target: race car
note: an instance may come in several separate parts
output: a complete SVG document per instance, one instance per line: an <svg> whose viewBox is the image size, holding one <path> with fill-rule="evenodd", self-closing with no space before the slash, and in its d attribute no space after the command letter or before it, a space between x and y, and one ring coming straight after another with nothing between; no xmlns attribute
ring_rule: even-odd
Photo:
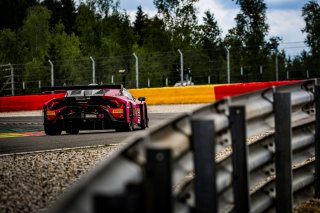
<svg viewBox="0 0 320 213"><path fill-rule="evenodd" d="M135 126L139 126L142 130L148 127L148 119L147 106L145 97L140 97L136 100L129 91L122 87L122 85L91 85L87 86L71 86L67 87L63 86L59 87L43 87L41 92L65 93L64 97L59 98L55 98L47 102L43 106L43 120L44 130L47 135L60 135L64 131L70 134L78 134L80 130L97 130L114 129L117 131L130 131L134 130Z"/></svg>

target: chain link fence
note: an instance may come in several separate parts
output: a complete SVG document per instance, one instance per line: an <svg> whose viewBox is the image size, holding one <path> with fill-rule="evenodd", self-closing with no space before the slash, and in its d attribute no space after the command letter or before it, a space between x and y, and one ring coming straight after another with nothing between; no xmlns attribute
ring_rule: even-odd
<svg viewBox="0 0 320 213"><path fill-rule="evenodd" d="M181 67L183 67L183 80L187 82L191 82L196 85L205 84L214 84L227 83L230 78L230 83L258 81L285 80L291 79L315 77L310 71L302 69L290 71L286 69L286 66L283 58L275 59L275 56L271 56L260 63L253 62L242 65L237 58L236 51L231 49L230 59L228 58L225 49L213 51L213 50L202 51L192 50L182 50L182 55L177 51L152 53L144 54L138 52L128 55L104 57L89 57L72 60L50 60L46 62L41 62L33 61L26 64L4 64L0 65L0 96L31 94L39 93L42 86L87 85L91 83L104 84L122 84L127 88L136 88L138 83L138 88L154 87L173 86L181 81ZM228 59L230 63L230 71L227 65Z"/></svg>

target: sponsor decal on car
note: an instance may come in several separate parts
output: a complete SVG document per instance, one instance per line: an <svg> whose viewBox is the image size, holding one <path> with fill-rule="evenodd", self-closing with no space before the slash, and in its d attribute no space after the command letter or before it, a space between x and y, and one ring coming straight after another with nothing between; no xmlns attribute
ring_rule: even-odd
<svg viewBox="0 0 320 213"><path fill-rule="evenodd" d="M138 123L141 123L141 115L140 110L137 111Z"/></svg>
<svg viewBox="0 0 320 213"><path fill-rule="evenodd" d="M56 112L54 111L47 111L47 116L55 116L56 114Z"/></svg>
<svg viewBox="0 0 320 213"><path fill-rule="evenodd" d="M97 118L97 115L95 114L85 114L85 118Z"/></svg>
<svg viewBox="0 0 320 213"><path fill-rule="evenodd" d="M121 113L123 113L123 109L114 109L113 108L112 113L116 114Z"/></svg>

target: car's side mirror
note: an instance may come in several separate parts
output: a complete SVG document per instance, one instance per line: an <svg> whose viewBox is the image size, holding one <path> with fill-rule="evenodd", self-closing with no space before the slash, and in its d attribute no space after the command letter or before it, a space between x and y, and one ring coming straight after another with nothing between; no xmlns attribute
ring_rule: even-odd
<svg viewBox="0 0 320 213"><path fill-rule="evenodd" d="M145 101L147 99L144 97L139 97L138 100L141 101Z"/></svg>

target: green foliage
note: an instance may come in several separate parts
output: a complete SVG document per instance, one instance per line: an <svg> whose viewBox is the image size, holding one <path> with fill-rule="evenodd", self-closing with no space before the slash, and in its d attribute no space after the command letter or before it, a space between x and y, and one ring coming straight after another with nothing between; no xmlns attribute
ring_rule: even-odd
<svg viewBox="0 0 320 213"><path fill-rule="evenodd" d="M53 55L52 59L56 62L57 66L55 70L56 76L58 76L58 84L63 84L65 79L74 79L74 81L82 81L82 75L75 62L75 60L82 56L80 48L80 42L78 37L73 34L69 35L64 31L64 26L62 23L58 23L55 28L52 34L51 49L51 55Z"/></svg>
<svg viewBox="0 0 320 213"><path fill-rule="evenodd" d="M302 31L306 33L307 33L306 44L310 47L311 59L311 69L312 73L319 75L320 74L319 69L320 64L319 60L320 56L320 42L319 38L320 34L320 6L318 2L314 0L312 0L305 4L303 8L302 9L302 15L305 21L305 26L303 30Z"/></svg>
<svg viewBox="0 0 320 213"><path fill-rule="evenodd" d="M87 5L93 10L98 12L99 14L99 15L107 17L111 14L118 11L119 6L120 2L119 0L87 0Z"/></svg>
<svg viewBox="0 0 320 213"><path fill-rule="evenodd" d="M30 55L26 57L28 61L36 59L36 61L44 61L48 55L50 36L49 25L49 21L51 13L46 7L40 6L31 7L28 11L28 14L24 22L22 29L22 35L25 41L27 47L30 51Z"/></svg>
<svg viewBox="0 0 320 213"><path fill-rule="evenodd" d="M26 17L28 8L38 5L38 1L36 0L1 0L0 3L0 30L7 28L14 30L16 30L21 27L25 18Z"/></svg>
<svg viewBox="0 0 320 213"><path fill-rule="evenodd" d="M219 56L218 52L221 48L222 43L221 36L221 30L219 27L217 22L214 17L214 14L209 11L206 11L203 20L204 23L198 27L196 38L197 40L195 42L197 46L198 47L206 51L207 52L207 56L212 59L220 57Z"/></svg>
<svg viewBox="0 0 320 213"><path fill-rule="evenodd" d="M100 35L97 28L98 26L97 19L94 11L88 6L82 3L78 8L78 12L76 16L75 26L81 43L81 49L84 56L89 56L96 52L98 48L99 42L99 35Z"/></svg>
<svg viewBox="0 0 320 213"><path fill-rule="evenodd" d="M62 22L65 27L65 31L69 34L73 33L75 21L76 9L73 0L63 0L59 1L55 0L45 0L41 2L41 5L47 7L52 13L52 15L50 21L50 27L53 28L60 22Z"/></svg>
<svg viewBox="0 0 320 213"><path fill-rule="evenodd" d="M0 63L4 63L2 64L9 63L19 63L20 61L20 57L23 56L18 53L22 53L21 52L17 33L9 29L4 29L0 31Z"/></svg>
<svg viewBox="0 0 320 213"><path fill-rule="evenodd" d="M143 45L144 35L145 37L145 30L147 30L147 22L148 16L142 11L142 7L140 5L136 14L135 20L133 24L133 29L136 37L137 43L140 47Z"/></svg>
<svg viewBox="0 0 320 213"><path fill-rule="evenodd" d="M197 24L197 10L194 4L200 0L186 0L182 1L176 0L154 0L154 3L158 10L158 14L163 18L166 28L171 35L172 44L174 48L187 48L192 45L192 43L196 28Z"/></svg>

